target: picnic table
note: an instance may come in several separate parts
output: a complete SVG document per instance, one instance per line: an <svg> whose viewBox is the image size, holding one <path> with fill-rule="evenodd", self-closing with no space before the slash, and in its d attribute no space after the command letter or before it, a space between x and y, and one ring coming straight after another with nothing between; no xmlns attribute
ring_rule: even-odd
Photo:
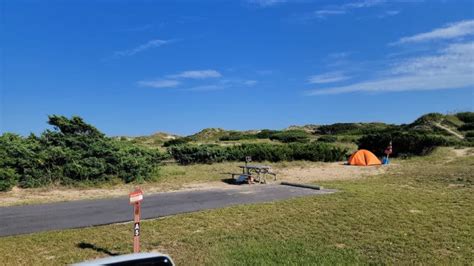
<svg viewBox="0 0 474 266"><path fill-rule="evenodd" d="M260 165L246 165L248 164L239 166L239 168L242 168L242 175L245 175L249 177L254 177L257 182L262 183L266 183L266 175L272 175L274 176L274 180L276 180L276 174L272 172L272 170L270 166Z"/></svg>

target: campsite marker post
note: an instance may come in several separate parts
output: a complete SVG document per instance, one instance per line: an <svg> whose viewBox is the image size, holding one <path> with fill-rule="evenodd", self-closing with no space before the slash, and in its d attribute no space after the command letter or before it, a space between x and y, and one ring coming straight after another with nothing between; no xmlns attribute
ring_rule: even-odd
<svg viewBox="0 0 474 266"><path fill-rule="evenodd" d="M133 242L133 252L135 253L139 253L140 251L140 224L141 206L141 202L143 199L143 192L140 188L136 188L133 192L129 194L129 198L131 206L132 205L134 205L134 222L133 233L134 237Z"/></svg>

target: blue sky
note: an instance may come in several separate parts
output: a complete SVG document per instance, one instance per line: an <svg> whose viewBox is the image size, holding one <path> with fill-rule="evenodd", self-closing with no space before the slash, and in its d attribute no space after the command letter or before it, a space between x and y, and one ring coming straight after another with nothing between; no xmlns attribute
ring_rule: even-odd
<svg viewBox="0 0 474 266"><path fill-rule="evenodd" d="M432 112L472 111L474 107L474 1L385 1L381 0L317 1L306 0L176 1L22 1L5 0L1 7L1 104L0 131L24 134L41 132L46 129L47 114L79 115L109 135L146 135L158 131L182 134L190 134L206 127L219 127L230 129L284 128L293 125L362 121L379 121L393 123L409 123L421 114Z"/></svg>

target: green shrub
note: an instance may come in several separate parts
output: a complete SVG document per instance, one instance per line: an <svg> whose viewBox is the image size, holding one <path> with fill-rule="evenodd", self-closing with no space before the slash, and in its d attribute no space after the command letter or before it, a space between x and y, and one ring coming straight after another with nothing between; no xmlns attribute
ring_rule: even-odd
<svg viewBox="0 0 474 266"><path fill-rule="evenodd" d="M247 139L256 139L258 135L254 134L247 134L242 132L236 131L232 131L227 135L223 136L218 139L221 141L235 141Z"/></svg>
<svg viewBox="0 0 474 266"><path fill-rule="evenodd" d="M470 131L474 130L474 122L468 122L470 123L466 123L460 127L459 128L460 131Z"/></svg>
<svg viewBox="0 0 474 266"><path fill-rule="evenodd" d="M274 134L281 132L281 131L265 129L262 130L256 134L256 137L259 139L270 139L270 137Z"/></svg>
<svg viewBox="0 0 474 266"><path fill-rule="evenodd" d="M272 134L269 138L272 140L277 140L283 142L283 143L300 142L304 143L309 141L309 134L306 132L302 130L285 130L287 131L283 131L276 133Z"/></svg>
<svg viewBox="0 0 474 266"><path fill-rule="evenodd" d="M370 134L382 132L391 131L398 129L398 126L393 125L389 125L382 123L337 123L329 125L323 125L318 128L318 133L325 135L353 135Z"/></svg>
<svg viewBox="0 0 474 266"><path fill-rule="evenodd" d="M187 137L183 137L181 138L177 138L169 140L165 142L164 142L163 146L166 147L172 146L175 145L180 145L185 144L191 141L191 139Z"/></svg>
<svg viewBox="0 0 474 266"><path fill-rule="evenodd" d="M269 161L274 162L283 161L287 161L292 159L292 149L287 145L280 145L264 143L265 144L246 144L238 146L230 147L226 149L228 155L229 155L226 159L229 161L243 161L245 158L245 156L251 156L253 161Z"/></svg>
<svg viewBox="0 0 474 266"><path fill-rule="evenodd" d="M383 133L367 135L359 139L358 142L359 149L366 149L371 151L377 155L380 156L384 155L384 151L387 147L390 141L392 141L393 147L393 154L390 156L396 157L399 155L425 155L432 151L435 147L447 145L451 143L445 138L441 136L424 134L425 133L405 132L396 132L392 133Z"/></svg>
<svg viewBox="0 0 474 266"><path fill-rule="evenodd" d="M16 135L7 133L0 136L0 189L5 190L16 184L22 187L36 187L54 183L66 185L81 182L94 183L108 181L116 176L126 182L145 180L149 177L164 156L158 151L138 146L129 142L105 137L105 135L78 117L67 118L62 116L50 116L48 123L53 126L55 130L47 130L40 136L31 135L26 138Z"/></svg>
<svg viewBox="0 0 474 266"><path fill-rule="evenodd" d="M466 123L474 123L474 112L461 112L456 114L456 116L462 121Z"/></svg>
<svg viewBox="0 0 474 266"><path fill-rule="evenodd" d="M465 133L465 137L468 138L474 138L474 131L469 131Z"/></svg>
<svg viewBox="0 0 474 266"><path fill-rule="evenodd" d="M13 168L0 168L0 191L7 191L9 190L18 183L19 176Z"/></svg>
<svg viewBox="0 0 474 266"><path fill-rule="evenodd" d="M317 141L322 142L333 143L337 141L338 140L336 136L326 135L322 136L317 139Z"/></svg>
<svg viewBox="0 0 474 266"><path fill-rule="evenodd" d="M182 145L178 146L174 146L168 147L168 150L175 160L184 165L196 163L208 163L221 162L226 159L225 148L217 145Z"/></svg>
<svg viewBox="0 0 474 266"><path fill-rule="evenodd" d="M466 133L465 140L469 146L473 144L474 142L474 131L470 131Z"/></svg>
<svg viewBox="0 0 474 266"><path fill-rule="evenodd" d="M336 161L343 160L346 155L347 150L335 147L322 143L295 143L279 145L277 144L262 143L258 144L247 144L232 146L204 145L185 145L168 147L168 151L179 164L208 163L213 163L225 161L243 161L246 156L251 156L253 161L268 161L273 162L299 160L322 161Z"/></svg>
<svg viewBox="0 0 474 266"><path fill-rule="evenodd" d="M445 117L443 114L439 113L429 113L420 117L414 121L411 125L412 126L428 124L441 122Z"/></svg>

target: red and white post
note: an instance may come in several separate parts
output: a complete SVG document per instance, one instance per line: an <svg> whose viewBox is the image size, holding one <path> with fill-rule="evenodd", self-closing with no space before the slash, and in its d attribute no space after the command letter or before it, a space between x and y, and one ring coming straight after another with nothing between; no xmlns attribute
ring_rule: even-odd
<svg viewBox="0 0 474 266"><path fill-rule="evenodd" d="M140 188L136 188L136 190L129 194L130 200L130 204L134 206L134 217L133 234L134 238L133 239L133 252L135 253L139 253L140 251L140 226L141 206L141 202L143 199L143 192Z"/></svg>

